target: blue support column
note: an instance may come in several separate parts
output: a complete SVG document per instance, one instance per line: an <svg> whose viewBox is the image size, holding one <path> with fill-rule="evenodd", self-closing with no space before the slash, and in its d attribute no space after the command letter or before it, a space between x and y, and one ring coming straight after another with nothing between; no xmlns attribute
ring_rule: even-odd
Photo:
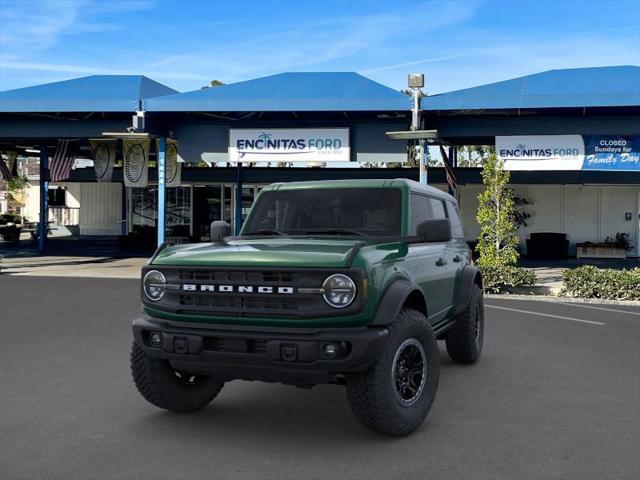
<svg viewBox="0 0 640 480"><path fill-rule="evenodd" d="M40 165L39 169L40 197L40 207L38 231L38 249L40 254L44 254L46 250L48 219L48 189L49 169L47 152L45 143L40 146Z"/></svg>
<svg viewBox="0 0 640 480"><path fill-rule="evenodd" d="M428 147L426 143L422 139L419 143L421 168L420 169L420 176L419 180L421 184L426 185L428 184Z"/></svg>
<svg viewBox="0 0 640 480"><path fill-rule="evenodd" d="M158 188L157 217L157 246L162 245L165 241L165 229L166 207L166 138L162 136L159 140L159 145L157 155Z"/></svg>
<svg viewBox="0 0 640 480"><path fill-rule="evenodd" d="M237 161L236 178L236 202L235 225L235 234L238 235L242 227L242 199L242 163Z"/></svg>

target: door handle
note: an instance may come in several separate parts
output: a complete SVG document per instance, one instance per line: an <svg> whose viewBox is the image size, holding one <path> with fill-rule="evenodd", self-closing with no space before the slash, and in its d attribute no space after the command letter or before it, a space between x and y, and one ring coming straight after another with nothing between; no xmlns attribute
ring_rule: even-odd
<svg viewBox="0 0 640 480"><path fill-rule="evenodd" d="M462 258L458 255L456 255L453 259L453 261L457 263L462 261Z"/></svg>
<svg viewBox="0 0 640 480"><path fill-rule="evenodd" d="M436 262L436 266L443 266L447 264L447 262L444 258L440 257Z"/></svg>

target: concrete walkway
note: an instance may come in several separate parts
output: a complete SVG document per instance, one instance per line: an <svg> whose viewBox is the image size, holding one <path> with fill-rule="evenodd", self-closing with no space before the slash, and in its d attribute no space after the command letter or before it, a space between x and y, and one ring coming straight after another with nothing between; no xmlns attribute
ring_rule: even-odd
<svg viewBox="0 0 640 480"><path fill-rule="evenodd" d="M36 256L32 257L0 258L0 272L4 274L39 276L66 277L113 278L128 278L135 279L140 278L141 267L146 263L147 258L129 258L91 257L57 256Z"/></svg>

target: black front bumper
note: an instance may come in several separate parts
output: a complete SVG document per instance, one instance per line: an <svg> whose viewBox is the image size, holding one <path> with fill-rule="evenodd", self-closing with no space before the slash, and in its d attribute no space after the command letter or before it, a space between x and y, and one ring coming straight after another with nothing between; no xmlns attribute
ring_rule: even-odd
<svg viewBox="0 0 640 480"><path fill-rule="evenodd" d="M146 354L153 357L167 359L175 369L192 373L213 374L222 375L232 379L258 380L302 385L337 382L343 374L364 371L378 358L388 333L387 328L342 328L324 329L302 328L263 328L230 327L226 325L184 325L146 317L133 320L133 332L136 343L144 348ZM337 352L333 355L325 354L325 347L333 343ZM160 341L154 346L151 339L154 332Z"/></svg>

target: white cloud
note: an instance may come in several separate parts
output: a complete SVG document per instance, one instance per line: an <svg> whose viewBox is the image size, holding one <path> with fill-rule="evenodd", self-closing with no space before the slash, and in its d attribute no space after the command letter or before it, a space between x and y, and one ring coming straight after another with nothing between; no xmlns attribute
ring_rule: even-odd
<svg viewBox="0 0 640 480"><path fill-rule="evenodd" d="M228 83L286 71L356 70L397 89L404 88L408 70L423 70L427 76L427 92L434 93L478 85L555 68L640 63L640 32L638 27L614 25L611 29L563 30L535 35L509 35L492 23L471 22L481 6L479 2L415 2L410 9L402 9L391 1L386 8L363 9L359 16L339 15L305 23L298 18L282 20L275 16L267 21L249 16L236 19L222 18L208 21L204 14L197 25L166 24L159 35L157 30L150 31L142 15L128 14L153 8L154 3L147 1L46 0L33 9L30 2L0 3L0 89L89 74L144 74L182 90L196 89L215 78ZM122 22L140 22L141 29L103 36L91 34L99 32L113 32L130 25Z"/></svg>
<svg viewBox="0 0 640 480"><path fill-rule="evenodd" d="M471 87L554 69L640 64L640 28L636 32L632 32L628 35L613 37L605 33L600 35L595 32L589 36L559 33L545 38L520 38L489 33L482 35L476 35L478 46L467 48L453 48L447 51L458 56L460 61L456 62L455 68L435 64L427 72L427 91L431 94Z"/></svg>
<svg viewBox="0 0 640 480"><path fill-rule="evenodd" d="M456 24L462 23L471 18L478 7L478 2L447 2L416 5L410 16L404 11L353 16L337 16L329 20L300 25L295 28L284 28L276 33L258 37L238 35L248 39L239 42L227 41L220 47L205 46L185 52L158 58L148 64L149 68L208 73L210 78L217 78L227 83L285 71L318 70L335 69L335 65L344 65L343 70L375 71L399 68L399 65L379 65L379 58L387 48L387 44L397 42L418 43L425 34ZM429 58L408 63L412 65L438 60ZM428 21L413 22L410 17L430 19ZM354 62L371 65L368 69ZM370 58L375 58L378 63L373 65Z"/></svg>
<svg viewBox="0 0 640 480"><path fill-rule="evenodd" d="M42 51L55 46L63 36L68 36L100 32L122 30L122 25L95 19L102 18L108 13L122 13L151 8L153 4L147 1L109 1L87 0L42 0L37 2L27 1L0 4L0 21L2 25L0 32L0 61L5 57L17 57L28 58Z"/></svg>
<svg viewBox="0 0 640 480"><path fill-rule="evenodd" d="M403 69L410 66L414 66L421 65L426 63L430 63L437 62L454 59L459 57L456 55L450 55L446 56L427 58L419 60L396 64L382 66L365 70L361 70L361 73L368 74L381 71L390 70Z"/></svg>

